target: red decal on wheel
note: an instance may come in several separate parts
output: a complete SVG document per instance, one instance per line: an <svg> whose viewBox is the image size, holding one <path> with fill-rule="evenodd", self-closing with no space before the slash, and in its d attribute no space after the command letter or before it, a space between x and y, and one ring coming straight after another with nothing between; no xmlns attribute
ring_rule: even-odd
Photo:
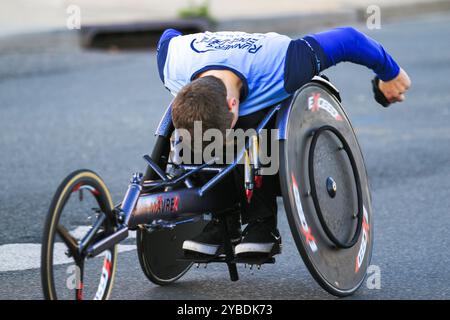
<svg viewBox="0 0 450 320"><path fill-rule="evenodd" d="M356 257L355 270L356 274L359 270L361 266L365 256L366 251L369 238L369 227L370 229L368 222L368 214L364 206L363 207L363 211L362 232L362 238L360 247L358 253Z"/></svg>
<svg viewBox="0 0 450 320"><path fill-rule="evenodd" d="M318 248L316 241L313 235L312 236L311 228L309 227L304 214L300 198L300 195L297 182L293 173L291 173L293 193L298 215L299 216L301 225L300 228L301 233L305 236L305 240L312 252L317 252Z"/></svg>
<svg viewBox="0 0 450 320"><path fill-rule="evenodd" d="M79 283L79 287L80 288L76 289L76 296L77 300L83 300L83 283L81 282Z"/></svg>
<svg viewBox="0 0 450 320"><path fill-rule="evenodd" d="M111 274L111 268L112 264L110 260L106 258L104 260L104 268L107 272L109 277Z"/></svg>
<svg viewBox="0 0 450 320"><path fill-rule="evenodd" d="M313 103L311 109L312 112L319 111L319 103L320 93L314 93L313 96Z"/></svg>
<svg viewBox="0 0 450 320"><path fill-rule="evenodd" d="M315 238L314 237L311 233L311 230L306 231L302 228L301 227L301 232L302 232L306 239L304 239L308 242L306 243L315 242Z"/></svg>
<svg viewBox="0 0 450 320"><path fill-rule="evenodd" d="M332 116L335 120L340 121L344 120L343 119L343 118L331 103L324 98L320 97L320 93L313 93L308 99L308 109L312 112L316 112L320 110L321 109L325 111Z"/></svg>
<svg viewBox="0 0 450 320"><path fill-rule="evenodd" d="M101 193L97 190L93 188L89 190L91 191L91 193L95 196L101 195L99 194Z"/></svg>
<svg viewBox="0 0 450 320"><path fill-rule="evenodd" d="M81 188L82 184L83 183L79 183L77 184L76 184L72 190L72 192L76 192L77 191Z"/></svg>

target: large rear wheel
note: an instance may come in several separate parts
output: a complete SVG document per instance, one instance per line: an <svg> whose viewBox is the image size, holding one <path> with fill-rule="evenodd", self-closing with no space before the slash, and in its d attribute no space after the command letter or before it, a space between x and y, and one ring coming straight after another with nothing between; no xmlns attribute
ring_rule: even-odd
<svg viewBox="0 0 450 320"><path fill-rule="evenodd" d="M345 296L353 294L363 283L371 258L373 242L373 223L370 192L364 161L356 136L346 114L336 97L324 85L311 83L304 86L294 97L291 104L286 129L286 139L280 143L280 181L285 208L292 234L302 258L315 280L328 292L337 296Z"/></svg>
<svg viewBox="0 0 450 320"><path fill-rule="evenodd" d="M193 222L178 224L173 229L164 228L154 229L141 226L137 231L136 238L138 258L142 269L144 273L151 282L161 286L170 284L181 278L191 267L192 263L188 261L179 259L183 257L182 245L184 240L192 238L202 231L206 223L202 221ZM151 158L158 163L159 166L165 170L169 156L170 146L168 137L159 136L155 145ZM145 180L151 180L157 177L149 167L145 176Z"/></svg>
<svg viewBox="0 0 450 320"><path fill-rule="evenodd" d="M189 239L198 234L203 230L205 224L203 221L180 224L171 229L164 229L148 230L144 228L140 228L137 232L137 250L141 266L144 273L150 281L158 285L167 285L174 282L182 277L192 266L192 262L180 260L183 256L182 245L185 239Z"/></svg>

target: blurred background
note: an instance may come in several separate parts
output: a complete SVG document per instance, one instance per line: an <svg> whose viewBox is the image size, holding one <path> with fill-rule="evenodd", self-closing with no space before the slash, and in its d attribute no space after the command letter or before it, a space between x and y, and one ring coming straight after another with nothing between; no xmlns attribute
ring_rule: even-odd
<svg viewBox="0 0 450 320"><path fill-rule="evenodd" d="M177 28L185 33L220 30L236 30L252 32L281 32L294 38L339 25L351 25L381 42L411 77L413 85L404 103L384 109L373 100L370 85L373 72L360 66L342 64L325 72L341 91L344 105L356 129L366 161L371 184L376 227L373 263L381 269L381 288L373 290L364 285L352 299L407 298L450 298L450 263L448 231L450 227L450 46L450 1L416 0L228 0L224 1L148 0L1 0L0 5L0 284L0 299L41 299L39 259L42 227L52 196L61 180L70 172L79 168L89 168L99 173L107 183L116 202L122 199L131 173L145 169L141 155L150 152L154 141L153 132L171 97L160 81L157 71L155 45L164 28ZM283 208L280 201L279 220L284 242L284 252L274 265L252 273L242 270L242 281L230 283L225 267L220 265L191 271L174 286L162 288L149 283L141 271L133 245L121 253L112 299L168 299L172 298L223 299L316 299L331 298L313 280L300 259L288 229Z"/></svg>

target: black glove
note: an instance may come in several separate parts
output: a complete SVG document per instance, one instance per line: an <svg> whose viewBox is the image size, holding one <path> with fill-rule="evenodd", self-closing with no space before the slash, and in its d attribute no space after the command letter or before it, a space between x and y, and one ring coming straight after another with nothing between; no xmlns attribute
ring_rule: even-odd
<svg viewBox="0 0 450 320"><path fill-rule="evenodd" d="M372 87L374 95L375 100L384 107L389 107L391 103L390 103L379 88L379 83L380 79L376 76L372 81Z"/></svg>

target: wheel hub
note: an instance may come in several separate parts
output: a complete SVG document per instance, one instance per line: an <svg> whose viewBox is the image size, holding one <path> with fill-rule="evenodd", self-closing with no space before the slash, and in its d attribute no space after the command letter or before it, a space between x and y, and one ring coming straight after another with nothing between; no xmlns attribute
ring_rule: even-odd
<svg viewBox="0 0 450 320"><path fill-rule="evenodd" d="M337 185L333 178L332 177L328 177L326 180L326 187L328 194L331 198L334 198L336 196L337 190Z"/></svg>

